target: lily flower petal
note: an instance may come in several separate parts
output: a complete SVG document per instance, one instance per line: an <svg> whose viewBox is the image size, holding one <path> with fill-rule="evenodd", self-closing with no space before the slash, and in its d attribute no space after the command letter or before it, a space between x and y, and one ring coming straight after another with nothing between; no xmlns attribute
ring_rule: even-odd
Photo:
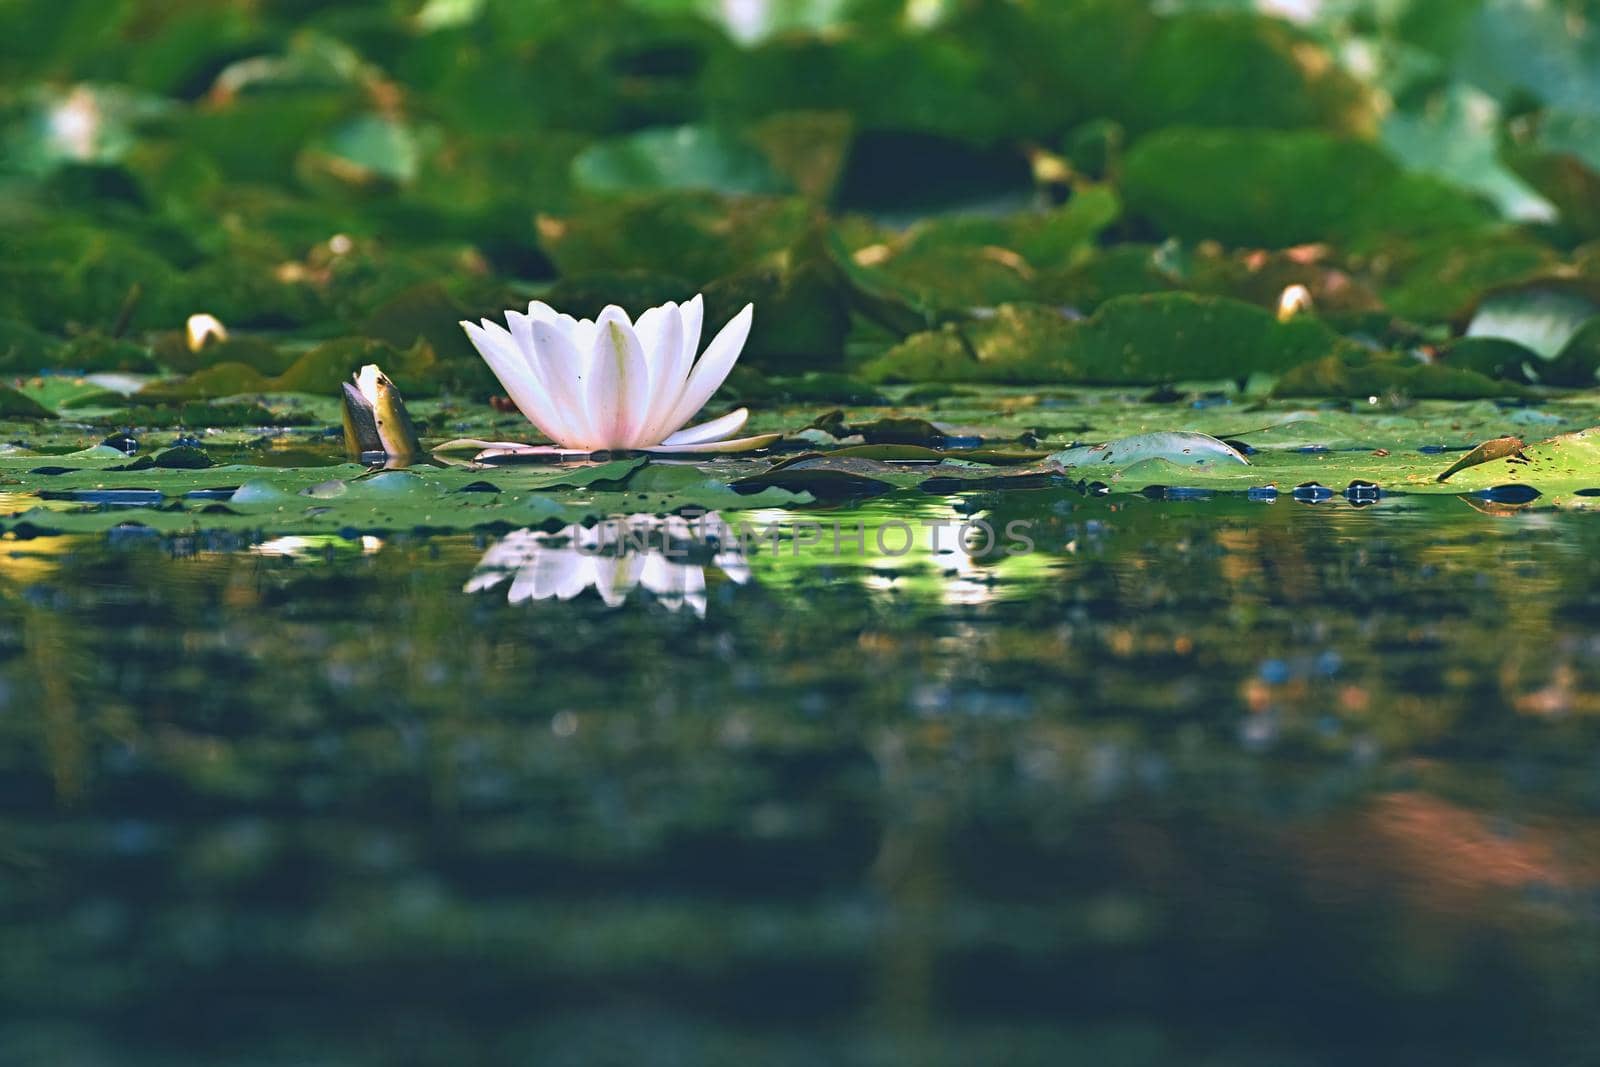
<svg viewBox="0 0 1600 1067"><path fill-rule="evenodd" d="M738 432L748 420L749 414L748 408L740 408L719 418L674 433L664 439L660 444L667 446L708 443L726 439Z"/></svg>
<svg viewBox="0 0 1600 1067"><path fill-rule="evenodd" d="M771 433L742 438L693 444L671 445L665 443L642 450L657 454L729 454L756 450L770 446L783 436L779 433Z"/></svg>
<svg viewBox="0 0 1600 1067"><path fill-rule="evenodd" d="M506 315L509 331L522 355L533 365L532 358L533 349L531 329L532 321L529 315L525 315L514 310L507 310Z"/></svg>
<svg viewBox="0 0 1600 1067"><path fill-rule="evenodd" d="M531 342L526 347L516 332L525 325L531 338L532 322L526 319L520 324L508 318L514 330L510 331L487 319L482 320L483 329L504 354L521 358L531 374L536 387L536 408L530 409L512 397L519 409L553 440L564 440L580 432L581 423L576 425L568 414L560 410L552 400L549 385Z"/></svg>
<svg viewBox="0 0 1600 1067"><path fill-rule="evenodd" d="M585 384L586 406L591 428L600 448L619 449L635 447L649 407L649 371L641 344L624 310L611 305L603 311L597 323L597 332L589 379Z"/></svg>
<svg viewBox="0 0 1600 1067"><path fill-rule="evenodd" d="M572 342L559 326L550 322L534 321L531 326L538 369L553 409L559 413L568 431L568 436L558 442L572 447L593 449L605 446L595 444L579 379L582 373L583 362Z"/></svg>
<svg viewBox="0 0 1600 1067"><path fill-rule="evenodd" d="M587 372L587 361L594 348L597 326L596 321L588 319L573 320L565 315L562 326L582 359L585 377Z"/></svg>
<svg viewBox="0 0 1600 1067"><path fill-rule="evenodd" d="M682 304L680 309L683 323L683 348L691 359L698 354L703 325L704 303L702 295L696 294L692 299Z"/></svg>
<svg viewBox="0 0 1600 1067"><path fill-rule="evenodd" d="M646 444L658 442L678 426L669 422L685 386L695 352L685 346L682 314L677 306L669 304L662 307L659 319L651 324L657 334L653 339L656 345L653 355L646 355L651 361L651 389L640 437ZM651 344L641 335L649 354Z"/></svg>
<svg viewBox="0 0 1600 1067"><path fill-rule="evenodd" d="M529 303L526 315L529 319L551 322L559 325L564 318L569 324L573 321L570 316L566 316L560 313L543 301L534 300Z"/></svg>
<svg viewBox="0 0 1600 1067"><path fill-rule="evenodd" d="M558 450L574 452L627 449L665 451L726 451L764 446L778 435L727 441L744 423L749 413L742 410L688 429L681 429L723 385L749 336L754 310L748 304L718 332L701 356L696 357L704 316L704 298L698 295L681 305L669 302L645 311L635 323L620 306L609 306L594 320L572 318L540 301L531 301L526 312L507 311L504 326L486 319L480 324L461 324L517 406ZM498 451L533 452L538 449L496 446Z"/></svg>
<svg viewBox="0 0 1600 1067"><path fill-rule="evenodd" d="M660 349L662 338L661 331L666 321L665 316L668 308L676 308L676 304L669 302L646 310L633 322L635 332L645 353L646 359L654 376L656 352Z"/></svg>
<svg viewBox="0 0 1600 1067"><path fill-rule="evenodd" d="M722 384L732 369L748 337L753 318L753 305L747 304L714 338L691 371L683 393L678 400L668 421L675 425L681 425L701 409Z"/></svg>
<svg viewBox="0 0 1600 1067"><path fill-rule="evenodd" d="M561 440L568 435L565 425L550 420L545 403L545 389L519 352L508 351L487 329L462 320L461 324L476 348L516 405L541 433L553 440Z"/></svg>

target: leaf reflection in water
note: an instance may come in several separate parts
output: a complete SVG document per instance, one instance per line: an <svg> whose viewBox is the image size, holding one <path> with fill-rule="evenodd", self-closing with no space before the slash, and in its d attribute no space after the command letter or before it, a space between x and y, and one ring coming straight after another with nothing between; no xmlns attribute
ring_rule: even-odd
<svg viewBox="0 0 1600 1067"><path fill-rule="evenodd" d="M706 569L710 565L737 584L746 584L751 576L738 536L716 512L695 517L639 515L611 518L589 527L575 523L553 533L523 528L508 534L490 547L463 588L469 594L496 588L509 579L507 598L511 604L546 599L570 600L592 586L607 606L618 607L640 586L673 611L688 608L702 618L706 612Z"/></svg>

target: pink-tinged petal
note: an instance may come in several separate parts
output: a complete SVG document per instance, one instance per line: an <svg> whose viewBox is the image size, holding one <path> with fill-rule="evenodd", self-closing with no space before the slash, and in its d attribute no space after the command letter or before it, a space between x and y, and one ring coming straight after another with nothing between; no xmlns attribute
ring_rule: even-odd
<svg viewBox="0 0 1600 1067"><path fill-rule="evenodd" d="M532 333L538 370L553 407L562 420L567 435L556 442L574 448L593 451L606 446L597 443L590 424L580 380L583 373L583 362L572 342L558 326L549 322L533 321Z"/></svg>
<svg viewBox="0 0 1600 1067"><path fill-rule="evenodd" d="M708 442L699 444L677 445L663 444L642 449L655 454L713 454L746 452L768 447L780 439L782 435L778 433L772 433L730 440Z"/></svg>
<svg viewBox="0 0 1600 1067"><path fill-rule="evenodd" d="M679 308L669 304L661 311L660 346L652 362L652 374L647 416L639 434L640 444L656 444L675 427L667 424L684 390L693 355L683 344L682 316Z"/></svg>
<svg viewBox="0 0 1600 1067"><path fill-rule="evenodd" d="M569 338L580 351L586 352L589 346L585 344L579 344L576 335L578 320L569 314L558 312L544 301L534 300L529 302L527 316L530 320L547 322L554 326Z"/></svg>
<svg viewBox="0 0 1600 1067"><path fill-rule="evenodd" d="M506 317L510 334L514 339L518 348L526 359L533 365L532 321L528 316L513 310L507 310Z"/></svg>
<svg viewBox="0 0 1600 1067"><path fill-rule="evenodd" d="M585 375L588 360L593 350L596 339L596 321L588 319L575 320L568 316L563 316L563 329L582 358Z"/></svg>
<svg viewBox="0 0 1600 1067"><path fill-rule="evenodd" d="M625 314L619 307L605 308L597 322L595 348L584 390L591 428L595 439L602 442L598 447L616 449L636 447L637 436L649 411L649 371L641 344Z"/></svg>
<svg viewBox="0 0 1600 1067"><path fill-rule="evenodd" d="M749 408L740 408L719 418L674 433L660 442L664 446L709 443L726 439L739 431L749 419Z"/></svg>
<svg viewBox="0 0 1600 1067"><path fill-rule="evenodd" d="M490 450L496 455L563 457L587 456L590 452L586 449L574 449L553 445L534 445L518 442L497 442L471 438L463 438L449 441L433 447L433 453L442 453L472 449L481 451Z"/></svg>
<svg viewBox="0 0 1600 1067"><path fill-rule="evenodd" d="M585 458L593 454L587 450L574 450L557 447L542 448L523 445L513 445L509 447L493 447L482 450L473 456L472 463L490 463L494 461L510 459L534 461L540 460L555 461Z"/></svg>
<svg viewBox="0 0 1600 1067"><path fill-rule="evenodd" d="M516 347L533 373L543 399L537 418L532 421L550 429L547 435L558 441L571 438L576 432L569 421L557 407L553 399L533 341L532 331L535 317L508 310L506 314L511 336ZM489 320L484 321L491 334L496 334Z"/></svg>
<svg viewBox="0 0 1600 1067"><path fill-rule="evenodd" d="M700 410L722 384L735 364L749 334L753 317L753 305L747 304L714 338L691 371L683 393L662 428L670 432L681 426Z"/></svg>
<svg viewBox="0 0 1600 1067"><path fill-rule="evenodd" d="M704 305L703 297L699 294L681 305L680 310L682 317L684 337L684 350L691 360L698 355L703 323Z"/></svg>
<svg viewBox="0 0 1600 1067"><path fill-rule="evenodd" d="M644 351L647 365L651 368L652 380L654 375L656 358L661 349L663 338L661 332L666 323L667 308L676 308L675 304L669 303L647 309L634 321L634 330ZM678 344L681 345L681 326Z"/></svg>
<svg viewBox="0 0 1600 1067"><path fill-rule="evenodd" d="M504 341L491 332L464 320L462 325L474 345L520 411L546 436L559 441L563 427L550 418L550 409L543 388L534 371L520 355L508 334Z"/></svg>
<svg viewBox="0 0 1600 1067"><path fill-rule="evenodd" d="M523 413L554 441L560 442L572 436L574 429L569 418L559 409L552 398L546 376L532 348L524 349L514 335L490 319L482 319L484 333L491 338L509 358L521 358L532 376L534 391L531 409L520 402L518 406Z"/></svg>
<svg viewBox="0 0 1600 1067"><path fill-rule="evenodd" d="M664 360L675 360L682 350L682 334L681 315L675 302L650 308L641 314L634 324L634 329L645 355L645 361L650 373L650 392L649 407L652 416L662 405L660 398L663 376L662 364Z"/></svg>

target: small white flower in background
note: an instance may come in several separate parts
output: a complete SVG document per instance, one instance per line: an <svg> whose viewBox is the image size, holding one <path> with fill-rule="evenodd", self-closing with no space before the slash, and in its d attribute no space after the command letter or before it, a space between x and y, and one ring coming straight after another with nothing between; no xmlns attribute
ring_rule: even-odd
<svg viewBox="0 0 1600 1067"><path fill-rule="evenodd" d="M1274 16L1302 25L1315 21L1321 14L1325 0L1258 0L1257 9L1263 14Z"/></svg>
<svg viewBox="0 0 1600 1067"><path fill-rule="evenodd" d="M1293 284L1286 287L1280 295L1277 313L1278 321L1285 322L1299 315L1312 313L1314 309L1314 300L1308 288L1301 284Z"/></svg>
<svg viewBox="0 0 1600 1067"><path fill-rule="evenodd" d="M706 563L713 565L738 585L749 581L750 573L736 536L716 512L691 520L672 515L662 520L648 514L608 519L588 528L576 523L551 534L529 529L513 531L489 548L463 590L470 594L492 589L510 579L507 599L511 604L548 599L570 600L592 586L607 606L619 607L636 588L643 588L673 611L687 607L703 618L706 611Z"/></svg>
<svg viewBox="0 0 1600 1067"><path fill-rule="evenodd" d="M49 112L48 119L49 134L58 151L64 156L77 161L90 162L95 159L98 151L104 116L95 94L87 88L81 86L75 89Z"/></svg>
<svg viewBox="0 0 1600 1067"><path fill-rule="evenodd" d="M187 345L192 352L198 352L209 342L227 340L228 334L224 324L214 316L206 313L197 313L189 316L186 323L186 333Z"/></svg>
<svg viewBox="0 0 1600 1067"><path fill-rule="evenodd" d="M777 439L777 433L734 439L749 417L745 407L692 428L682 428L708 401L729 375L748 337L754 310L749 304L721 329L696 360L702 330L703 300L697 296L681 305L671 302L647 310L633 323L621 307L607 306L595 320L577 320L535 300L525 313L506 311L508 329L486 318L478 325L463 321L462 326L521 412L560 449L578 452L641 450L664 452L738 452L763 447Z"/></svg>

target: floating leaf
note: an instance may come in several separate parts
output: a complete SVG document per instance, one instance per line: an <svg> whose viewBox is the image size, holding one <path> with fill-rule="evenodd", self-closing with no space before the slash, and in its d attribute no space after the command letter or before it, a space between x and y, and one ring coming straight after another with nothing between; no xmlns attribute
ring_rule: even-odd
<svg viewBox="0 0 1600 1067"><path fill-rule="evenodd" d="M1453 464L1438 476L1437 481L1442 482L1448 481L1451 476L1462 470L1498 459L1520 457L1525 444L1522 439L1508 436L1494 439L1481 444Z"/></svg>
<svg viewBox="0 0 1600 1067"><path fill-rule="evenodd" d="M1051 309L1023 306L1001 307L992 318L915 335L864 369L875 380L1138 383L1239 378L1258 372L1280 372L1322 358L1356 357L1362 350L1316 319L1302 316L1283 323L1264 309L1232 300L1178 292L1112 298L1086 320L1070 319Z"/></svg>
<svg viewBox="0 0 1600 1067"><path fill-rule="evenodd" d="M130 523L165 532L219 529L298 534L335 531L462 530L488 526L519 526L549 520L577 522L613 514L670 513L692 508L730 510L801 505L812 498L776 487L762 492L736 491L714 474L694 468L652 464L641 458L557 468L513 467L496 469L484 492L485 473L472 469L419 467L373 474L357 465L280 469L239 466L168 469L150 463L134 469L117 449L101 448L58 458L63 473L47 475L51 493L62 500L79 502L82 507L29 508L0 521L4 527L67 532L99 531ZM40 464L40 457L0 457L0 471ZM142 505L104 510L99 505L112 500Z"/></svg>
<svg viewBox="0 0 1600 1067"><path fill-rule="evenodd" d="M1363 141L1340 139L1318 131L1285 132L1170 128L1149 135L1129 150L1123 190L1130 212L1149 217L1169 233L1191 239L1211 238L1233 243L1276 247L1321 240L1353 241L1371 237L1470 231L1491 220L1490 212L1471 197L1433 177L1406 173L1378 147Z"/></svg>
<svg viewBox="0 0 1600 1067"><path fill-rule="evenodd" d="M1583 508L1600 507L1600 497L1593 494L1600 489L1600 428L1592 428L1547 439L1452 474L1449 485L1458 490L1483 490L1505 486L1515 486L1535 489L1553 506Z"/></svg>
<svg viewBox="0 0 1600 1067"><path fill-rule="evenodd" d="M1522 395L1526 389L1515 382L1492 379L1476 370L1420 361L1405 354L1371 352L1361 350L1341 356L1331 355L1292 369L1280 378L1273 392L1281 396L1336 396L1361 398L1397 395L1459 399Z"/></svg>
<svg viewBox="0 0 1600 1067"><path fill-rule="evenodd" d="M685 278L695 286L746 268L762 257L793 247L810 225L810 207L801 199L754 197L726 198L707 192L672 192L651 196L610 201L563 218L543 217L539 224L539 244L564 275L611 270L642 270Z"/></svg>
<svg viewBox="0 0 1600 1067"><path fill-rule="evenodd" d="M1075 447L1050 455L1047 462L1076 473L1085 474L1113 471L1149 459L1162 459L1178 465L1200 467L1209 465L1234 464L1249 465L1246 457L1233 446L1206 434L1180 431L1168 431L1133 436L1098 445Z"/></svg>
<svg viewBox="0 0 1600 1067"><path fill-rule="evenodd" d="M56 419L56 413L47 408L31 397L9 386L0 385L0 416L6 417L30 419Z"/></svg>
<svg viewBox="0 0 1600 1067"><path fill-rule="evenodd" d="M643 130L591 146L573 161L573 180L579 188L598 193L648 193L675 190L702 190L725 194L778 194L792 191L792 185L773 168L764 154L749 141L723 128L712 126L682 126L670 128Z"/></svg>
<svg viewBox="0 0 1600 1067"><path fill-rule="evenodd" d="M1533 285L1495 292L1483 298L1466 331L1466 336L1493 338L1513 341L1530 350L1545 362L1555 360L1584 325L1600 315L1600 303L1586 293L1567 288Z"/></svg>
<svg viewBox="0 0 1600 1067"><path fill-rule="evenodd" d="M1396 110L1385 118L1382 129L1382 142L1407 169L1437 176L1463 188L1475 190L1493 201L1504 216L1518 220L1547 221L1556 215L1553 207L1501 162L1499 150L1501 110L1495 99L1468 85L1455 82L1434 95L1410 107Z"/></svg>

